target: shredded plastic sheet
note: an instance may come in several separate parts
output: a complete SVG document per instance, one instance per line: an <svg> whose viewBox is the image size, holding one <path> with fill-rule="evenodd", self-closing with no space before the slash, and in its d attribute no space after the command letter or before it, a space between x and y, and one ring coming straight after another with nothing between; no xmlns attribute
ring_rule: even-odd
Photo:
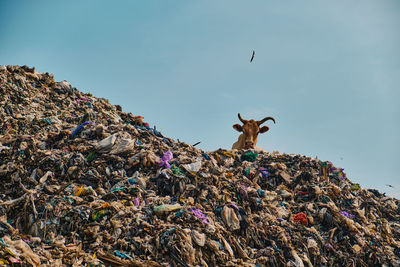
<svg viewBox="0 0 400 267"><path fill-rule="evenodd" d="M190 209L190 210L193 214L195 216L200 219L203 223L208 224L209 224L209 222L206 216L198 209Z"/></svg>
<svg viewBox="0 0 400 267"><path fill-rule="evenodd" d="M345 211L342 211L339 213L346 217L352 219L356 217L354 215L349 213Z"/></svg>
<svg viewBox="0 0 400 267"><path fill-rule="evenodd" d="M94 123L90 121L85 121L87 122L84 122L77 127L72 134L72 138L76 137L76 136L84 127L85 126L90 124L94 124Z"/></svg>
<svg viewBox="0 0 400 267"><path fill-rule="evenodd" d="M173 159L173 155L171 151L167 151L167 153L166 151L161 159L161 162L159 164L160 167L164 167L169 169L171 166L170 167L169 161Z"/></svg>

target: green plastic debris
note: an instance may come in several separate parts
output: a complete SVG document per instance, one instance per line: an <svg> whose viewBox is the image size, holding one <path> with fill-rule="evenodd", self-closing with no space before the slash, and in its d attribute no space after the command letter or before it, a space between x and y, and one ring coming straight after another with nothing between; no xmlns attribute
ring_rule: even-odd
<svg viewBox="0 0 400 267"><path fill-rule="evenodd" d="M185 212L186 211L182 209L178 211L177 211L175 215L177 218L181 217Z"/></svg>
<svg viewBox="0 0 400 267"><path fill-rule="evenodd" d="M249 152L241 155L241 160L244 161L254 162L258 155L257 153Z"/></svg>
<svg viewBox="0 0 400 267"><path fill-rule="evenodd" d="M96 221L100 219L106 215L110 213L109 210L101 210L99 211L95 211L93 212L91 218L92 216L92 220Z"/></svg>
<svg viewBox="0 0 400 267"><path fill-rule="evenodd" d="M119 191L122 191L126 189L125 187L119 187L117 188L113 188L115 189L111 190L111 193Z"/></svg>
<svg viewBox="0 0 400 267"><path fill-rule="evenodd" d="M93 150L92 152L90 152L88 156L86 158L87 161L89 162L93 161L96 156L96 154Z"/></svg>
<svg viewBox="0 0 400 267"><path fill-rule="evenodd" d="M360 185L356 183L353 183L350 187L351 190L353 191L360 190Z"/></svg>
<svg viewBox="0 0 400 267"><path fill-rule="evenodd" d="M177 167L173 164L171 165L171 169L174 175L181 176L185 176L185 175L184 171Z"/></svg>

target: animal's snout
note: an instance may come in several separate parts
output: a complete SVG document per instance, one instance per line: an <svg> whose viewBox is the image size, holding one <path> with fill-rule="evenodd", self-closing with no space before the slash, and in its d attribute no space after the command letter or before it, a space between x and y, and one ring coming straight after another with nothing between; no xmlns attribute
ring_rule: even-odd
<svg viewBox="0 0 400 267"><path fill-rule="evenodd" d="M254 148L254 144L255 145L253 141L249 140L248 139L245 143L245 148L250 149Z"/></svg>

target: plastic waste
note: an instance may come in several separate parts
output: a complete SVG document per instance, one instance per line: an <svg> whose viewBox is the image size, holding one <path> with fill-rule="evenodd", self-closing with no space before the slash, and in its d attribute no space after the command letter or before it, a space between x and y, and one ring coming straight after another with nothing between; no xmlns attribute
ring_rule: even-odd
<svg viewBox="0 0 400 267"><path fill-rule="evenodd" d="M202 163L201 159L195 162L190 164L185 164L181 166L187 171L192 172L198 172L200 170Z"/></svg>
<svg viewBox="0 0 400 267"><path fill-rule="evenodd" d="M242 154L241 159L243 161L245 161L254 162L258 155L257 153L251 152L247 152L246 154Z"/></svg>
<svg viewBox="0 0 400 267"><path fill-rule="evenodd" d="M160 167L164 167L169 169L171 166L170 167L169 161L173 159L173 155L171 151L167 151L167 153L166 151L161 159L161 162L159 164Z"/></svg>
<svg viewBox="0 0 400 267"><path fill-rule="evenodd" d="M95 145L95 150L99 153L106 153L110 152L117 139L117 134L112 134L114 135L111 135L97 143L96 147Z"/></svg>
<svg viewBox="0 0 400 267"><path fill-rule="evenodd" d="M162 215L162 214L178 210L182 208L180 204L178 203L174 204L164 204L154 207L154 212L158 215Z"/></svg>

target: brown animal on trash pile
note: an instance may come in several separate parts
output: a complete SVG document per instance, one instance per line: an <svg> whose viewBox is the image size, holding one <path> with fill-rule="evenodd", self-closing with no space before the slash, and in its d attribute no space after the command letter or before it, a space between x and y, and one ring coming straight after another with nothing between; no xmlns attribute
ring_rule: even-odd
<svg viewBox="0 0 400 267"><path fill-rule="evenodd" d="M244 120L238 112L238 118L243 124L243 126L236 124L232 125L234 129L240 132L243 132L239 137L237 142L232 145L232 149L254 149L263 150L256 146L257 142L257 138L259 133L266 133L270 128L266 126L260 127L261 124L268 120L272 120L276 124L275 119L271 117L267 117L263 119L258 121L254 121L253 119L249 120Z"/></svg>

